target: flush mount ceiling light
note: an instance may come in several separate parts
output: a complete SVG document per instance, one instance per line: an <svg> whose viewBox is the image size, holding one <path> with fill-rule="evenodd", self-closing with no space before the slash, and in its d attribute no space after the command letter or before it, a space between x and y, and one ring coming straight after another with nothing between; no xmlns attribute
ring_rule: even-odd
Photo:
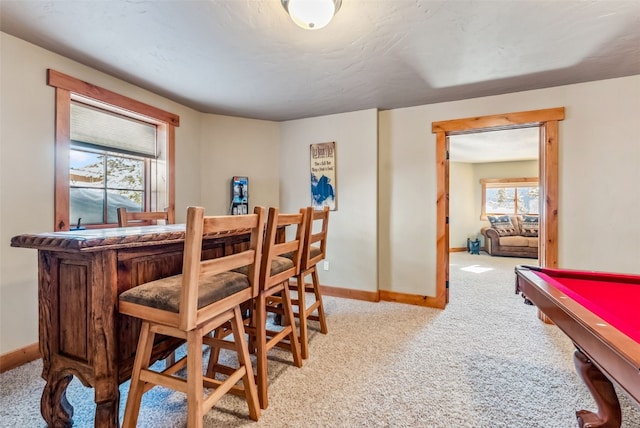
<svg viewBox="0 0 640 428"><path fill-rule="evenodd" d="M342 0L280 0L283 6L292 19L299 27L310 30L316 30L326 26L341 7Z"/></svg>

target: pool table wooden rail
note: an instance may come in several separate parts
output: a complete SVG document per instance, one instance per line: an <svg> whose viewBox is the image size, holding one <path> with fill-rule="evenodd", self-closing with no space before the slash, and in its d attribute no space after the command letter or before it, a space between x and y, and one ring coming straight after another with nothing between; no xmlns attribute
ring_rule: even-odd
<svg viewBox="0 0 640 428"><path fill-rule="evenodd" d="M574 359L578 372L594 397L599 409L597 415L584 411L577 412L580 426L591 427L599 427L620 426L620 406L614 389L610 382L616 383L631 399L640 404L640 344L611 325L606 321L571 298L530 270L516 267L517 286L522 292L529 299L573 341L577 349ZM592 362L598 370L589 366Z"/></svg>

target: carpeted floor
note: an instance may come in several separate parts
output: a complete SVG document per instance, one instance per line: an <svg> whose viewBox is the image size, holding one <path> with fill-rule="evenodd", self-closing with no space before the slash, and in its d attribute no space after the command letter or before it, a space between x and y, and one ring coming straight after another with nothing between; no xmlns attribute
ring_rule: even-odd
<svg viewBox="0 0 640 428"><path fill-rule="evenodd" d="M575 411L584 408L595 410L593 400L575 372L572 360L573 345L556 327L539 322L534 307L523 304L522 298L514 294L514 265L532 260L452 253L451 258L450 303L445 311L387 302L373 303L326 297L325 303L329 324L329 335L323 335L313 329L310 342L310 357L301 369L294 367L287 353L275 348L270 355L269 368L270 405L257 423L248 419L245 401L233 396L226 397L204 417L206 427L481 427L511 427L576 428ZM44 427L39 412L39 402L44 382L40 379L41 363L36 361L0 375L0 427ZM144 396L139 427L185 427L185 395L156 387ZM93 427L92 391L74 380L68 389L68 399L75 406L74 427ZM620 393L625 428L640 427L640 409ZM122 413L128 387L126 382L120 387Z"/></svg>

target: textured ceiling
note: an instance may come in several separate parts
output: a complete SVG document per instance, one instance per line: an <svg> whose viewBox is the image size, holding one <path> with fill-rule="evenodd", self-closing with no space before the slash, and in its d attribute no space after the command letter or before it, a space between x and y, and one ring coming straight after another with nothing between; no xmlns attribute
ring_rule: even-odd
<svg viewBox="0 0 640 428"><path fill-rule="evenodd" d="M467 134L449 136L449 144L450 160L455 162L472 163L502 162L511 161L537 160L539 156L539 135L540 131L538 127L504 130Z"/></svg>
<svg viewBox="0 0 640 428"><path fill-rule="evenodd" d="M203 112L279 121L373 108L390 109L640 74L640 1L577 1L511 0L491 1L345 0L334 20L322 30L307 31L294 26L278 0L145 1L141 0L78 1L2 0L0 28L5 32L159 94Z"/></svg>

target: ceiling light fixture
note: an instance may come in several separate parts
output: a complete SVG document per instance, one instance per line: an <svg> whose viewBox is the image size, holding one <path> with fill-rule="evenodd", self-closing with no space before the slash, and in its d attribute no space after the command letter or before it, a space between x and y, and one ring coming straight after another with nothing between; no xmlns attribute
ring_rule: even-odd
<svg viewBox="0 0 640 428"><path fill-rule="evenodd" d="M331 20L341 7L342 0L281 0L282 5L296 25L304 29L315 30L325 27Z"/></svg>

